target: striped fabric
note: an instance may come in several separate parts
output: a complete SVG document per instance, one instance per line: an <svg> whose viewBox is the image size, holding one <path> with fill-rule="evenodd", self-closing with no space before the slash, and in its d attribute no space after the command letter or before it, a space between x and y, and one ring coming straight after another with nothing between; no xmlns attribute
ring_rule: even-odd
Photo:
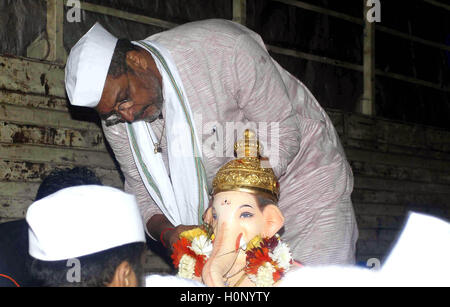
<svg viewBox="0 0 450 307"><path fill-rule="evenodd" d="M295 259L306 265L319 264L342 264L353 263L358 232L350 197L353 187L353 176L336 132L328 116L305 86L276 63L269 55L262 40L257 34L242 26L225 20L207 20L187 24L154 35L147 39L156 41L170 51L176 64L191 106L197 131L202 143L203 158L209 189L216 173L221 166L233 158L234 133L227 132L229 125L248 122L263 124L264 129L258 129L265 148L264 155L268 156L276 174L280 179L280 197L279 206L285 216L285 226L281 233L283 239L289 243ZM145 224L155 214L161 213L147 192L138 173L129 145L125 123L109 127L103 126L105 134L125 177L125 190L136 195ZM162 130L162 119L150 124L158 137ZM163 159L167 166L166 141L162 139Z"/></svg>

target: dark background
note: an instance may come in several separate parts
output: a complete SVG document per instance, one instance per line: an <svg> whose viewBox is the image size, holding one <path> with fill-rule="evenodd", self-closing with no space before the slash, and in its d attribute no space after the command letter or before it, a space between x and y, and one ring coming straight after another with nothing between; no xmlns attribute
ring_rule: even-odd
<svg viewBox="0 0 450 307"><path fill-rule="evenodd" d="M388 34L381 31L376 31L375 46L375 56L376 69L400 74L437 84L447 90L440 90L380 76L376 77L376 116L450 129L450 106L449 99L450 77L450 52ZM363 26L333 17L306 10L278 2L265 0L247 0L247 26L260 34L267 44L283 47L347 62L362 65ZM324 107L350 112L355 111L363 90L362 72L282 55L271 54L278 62L305 83ZM438 43L450 45L450 10L431 5L421 0L404 0L388 1L381 1L381 21L380 25ZM94 3L164 20L179 24L200 19L215 18L232 19L232 0L226 0L121 0L87 0L86 2ZM45 0L0 0L0 54L26 55L26 48L45 28ZM83 11L81 23L64 23L64 44L67 51L91 26L95 21L99 21L116 35L133 39L141 39L164 29ZM363 0L332 1L328 0L307 0L303 2L338 11L358 18L362 18Z"/></svg>

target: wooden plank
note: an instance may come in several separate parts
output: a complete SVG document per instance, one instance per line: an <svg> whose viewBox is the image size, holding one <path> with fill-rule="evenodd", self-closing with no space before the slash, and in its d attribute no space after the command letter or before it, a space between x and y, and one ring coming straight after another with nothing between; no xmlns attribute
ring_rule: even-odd
<svg viewBox="0 0 450 307"><path fill-rule="evenodd" d="M36 163L24 161L20 161L0 160L0 177L2 181L23 182L28 182L39 183L52 171L58 168L60 169L64 169L68 167L68 165L53 163ZM122 189L123 187L123 183L117 170L99 168L93 165L88 167L88 168L94 172L104 185L116 187ZM72 168L79 165L71 165L70 168Z"/></svg>
<svg viewBox="0 0 450 307"><path fill-rule="evenodd" d="M393 29L378 24L376 25L375 26L377 31L379 31L387 33L394 36L399 37L403 39L415 42L420 43L427 46L446 51L450 51L450 47L444 44L435 42L428 40L415 36Z"/></svg>
<svg viewBox="0 0 450 307"><path fill-rule="evenodd" d="M241 24L244 25L246 24L246 0L233 0L233 21Z"/></svg>
<svg viewBox="0 0 450 307"><path fill-rule="evenodd" d="M361 203L353 202L354 209L356 216L369 216L373 218L389 216L390 217L403 219L411 212L421 213L445 219L450 219L450 207L447 205L439 205L439 206L423 204L395 205L375 204L365 203ZM386 228L385 225L381 225L374 227L375 224L370 219L368 224L363 218L363 223L358 225L358 229L367 228Z"/></svg>
<svg viewBox="0 0 450 307"><path fill-rule="evenodd" d="M94 165L106 169L115 169L115 165L111 157L108 152L93 151L77 149L62 149L50 146L24 145L17 145L19 144L10 145L0 144L0 159L11 160L15 160L40 163L41 162L64 164L70 166L74 165L85 166L90 166Z"/></svg>
<svg viewBox="0 0 450 307"><path fill-rule="evenodd" d="M416 182L404 180L393 180L389 179L368 177L362 176L358 176L355 181L354 186L357 189L369 189L385 191L392 191L404 193L421 193L440 194L444 194L450 197L450 190L449 185L441 184L428 183Z"/></svg>
<svg viewBox="0 0 450 307"><path fill-rule="evenodd" d="M350 15L335 11L325 8L313 5L302 1L292 0L273 0L277 2L278 2L297 7L303 9L330 16L343 20L361 25L363 25L363 19L361 18L357 18Z"/></svg>
<svg viewBox="0 0 450 307"><path fill-rule="evenodd" d="M450 11L450 5L445 4L435 0L422 0L425 2L432 5L437 6L437 7L447 9L445 10Z"/></svg>
<svg viewBox="0 0 450 307"><path fill-rule="evenodd" d="M371 152L385 153L388 155L400 155L404 156L404 159L409 159L409 157L413 157L420 158L425 160L450 161L450 152L444 152L428 149L394 145L385 143L370 141L361 140L357 140L349 138L342 138L345 142L344 144L346 149L354 149L365 150ZM383 163L385 162L379 161L372 161L375 163ZM419 166L413 166L416 167L421 167Z"/></svg>
<svg viewBox="0 0 450 307"><path fill-rule="evenodd" d="M401 74L392 72L387 72L382 70L376 69L375 72L376 76L380 76L398 80L409 83L417 85L431 88L437 90L445 92L450 92L450 86L444 84L440 84L431 82L424 80L419 79Z"/></svg>
<svg viewBox="0 0 450 307"><path fill-rule="evenodd" d="M403 193L396 191L386 191L371 189L365 189L355 188L351 196L353 203L383 205L390 205L405 206L405 210L409 211L414 208L421 207L432 207L443 208L448 207L448 194L419 193ZM357 177L354 181L358 181Z"/></svg>
<svg viewBox="0 0 450 307"><path fill-rule="evenodd" d="M345 134L347 138L351 138L361 140L365 140L374 141L377 139L376 134L376 130L374 129L377 123L377 119L373 117L363 116L359 116L356 114L345 114L344 118L345 124Z"/></svg>
<svg viewBox="0 0 450 307"><path fill-rule="evenodd" d="M401 205L391 205L381 204L365 203L353 202L353 207L356 215L370 215L374 216L378 215L393 216L405 216L408 211L405 206Z"/></svg>
<svg viewBox="0 0 450 307"><path fill-rule="evenodd" d="M63 64L66 62L66 52L64 48L63 41L64 10L64 6L62 0L47 0L47 24L46 26L47 40L49 47L49 51L46 60Z"/></svg>
<svg viewBox="0 0 450 307"><path fill-rule="evenodd" d="M363 41L363 94L360 102L357 111L365 115L371 116L375 115L375 27L374 23L369 21L368 18L364 18ZM369 9L368 5L363 5L364 9L363 16L367 16Z"/></svg>
<svg viewBox="0 0 450 307"><path fill-rule="evenodd" d="M339 136L344 137L344 112L340 111L341 110L330 109L326 109L325 111L331 120L333 124L334 127L339 135Z"/></svg>
<svg viewBox="0 0 450 307"><path fill-rule="evenodd" d="M145 24L151 25L167 29L174 28L177 24L162 20L142 15L131 13L124 11L104 6L89 3L84 1L80 1L82 11L83 10L90 11L96 13L115 17L140 23ZM67 5L67 0L64 0L64 4Z"/></svg>
<svg viewBox="0 0 450 307"><path fill-rule="evenodd" d="M103 135L101 131L79 130L60 128L45 127L41 126L7 123L0 121L0 143L13 144L32 144L49 145L73 148L85 148L91 150L107 151L103 142Z"/></svg>
<svg viewBox="0 0 450 307"><path fill-rule="evenodd" d="M29 199L33 200L36 194L39 187L39 183L9 182L0 181L0 191L2 191L2 197L10 197L22 199Z"/></svg>
<svg viewBox="0 0 450 307"><path fill-rule="evenodd" d="M64 82L64 69L60 66L38 61L32 61L16 57L10 57L0 56L0 68L2 72L0 75L0 89L6 89L17 92L28 93L65 98L66 96Z"/></svg>
<svg viewBox="0 0 450 307"><path fill-rule="evenodd" d="M363 66L361 65L351 63L343 61L322 56L319 56L312 54L291 49L284 48L267 44L266 43L266 47L268 51L283 55L299 58L312 61L331 65L339 67L353 70L363 72Z"/></svg>
<svg viewBox="0 0 450 307"><path fill-rule="evenodd" d="M55 110L68 112L67 104L68 104L67 100L64 98L51 97L47 96L27 94L20 93L4 90L0 90L0 103L4 104L8 104L46 110Z"/></svg>
<svg viewBox="0 0 450 307"><path fill-rule="evenodd" d="M446 152L450 152L450 131L431 127L426 127L425 130L425 136L427 147L433 150L441 151Z"/></svg>
<svg viewBox="0 0 450 307"><path fill-rule="evenodd" d="M27 197L9 196L0 195L0 223L12 220L23 218L25 217L28 207L33 203L37 190L36 188L36 192L30 190L31 194ZM0 185L1 188L1 182Z"/></svg>
<svg viewBox="0 0 450 307"><path fill-rule="evenodd" d="M346 144L350 147L357 147L378 151L397 153L403 153L435 159L439 159L450 160L450 131L433 127L412 124L378 118L370 117L354 114L344 114L345 136Z"/></svg>
<svg viewBox="0 0 450 307"><path fill-rule="evenodd" d="M96 123L73 119L70 113L67 112L47 110L38 110L31 108L0 103L0 121L12 122L14 123L21 124L38 125L36 126L45 125L46 127L65 128L80 129L96 131L101 131L101 129Z"/></svg>
<svg viewBox="0 0 450 307"><path fill-rule="evenodd" d="M425 148L430 149L430 144L443 144L445 145L436 149L450 152L450 131L442 129L423 126L419 125L404 123L378 118L361 116L356 114L345 114L346 128L346 136L353 139L374 141L382 143L392 144L401 146L417 148Z"/></svg>
<svg viewBox="0 0 450 307"><path fill-rule="evenodd" d="M375 258L376 256L374 255L383 255L383 258L390 252L394 245L394 242L384 241L362 240L357 241L357 253L360 254L365 255L369 255L370 258Z"/></svg>
<svg viewBox="0 0 450 307"><path fill-rule="evenodd" d="M363 229L359 228L359 235L358 239L361 240L386 241L391 242L395 240L398 236L400 234L400 230L394 229L395 230L389 229Z"/></svg>
<svg viewBox="0 0 450 307"><path fill-rule="evenodd" d="M389 165L409 167L416 167L420 168L436 170L446 172L450 172L450 164L448 161L444 161L412 156L408 155L388 153L364 150L357 148L347 146L345 150L348 160L354 161L369 162L381 163Z"/></svg>
<svg viewBox="0 0 450 307"><path fill-rule="evenodd" d="M404 216L399 216L369 215L362 215L356 214L356 218L358 229L365 229L367 228L376 229L397 230L402 228L406 219L406 215Z"/></svg>
<svg viewBox="0 0 450 307"><path fill-rule="evenodd" d="M350 161L353 172L356 177L362 176L363 177L368 177L401 181L410 181L428 183L447 184L450 190L450 175L446 172L440 172L436 170L433 170L418 168L400 167L370 162Z"/></svg>
<svg viewBox="0 0 450 307"><path fill-rule="evenodd" d="M427 148L427 144L425 134L425 129L419 125L415 125L401 124L393 122L387 121L383 121L376 125L377 135L377 141L382 143L393 144L410 148Z"/></svg>

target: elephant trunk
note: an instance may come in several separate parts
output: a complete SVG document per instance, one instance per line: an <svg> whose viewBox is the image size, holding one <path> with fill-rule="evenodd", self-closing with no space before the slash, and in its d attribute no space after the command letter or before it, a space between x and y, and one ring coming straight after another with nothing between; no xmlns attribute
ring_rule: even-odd
<svg viewBox="0 0 450 307"><path fill-rule="evenodd" d="M222 287L226 286L224 280L224 275L228 273L231 269L236 260L239 250L239 244L242 234L236 235L232 233L226 223L227 222L223 222L215 233L216 237L214 241L213 250L203 269L202 274L203 281L207 286L214 287ZM236 237L236 240L231 239Z"/></svg>

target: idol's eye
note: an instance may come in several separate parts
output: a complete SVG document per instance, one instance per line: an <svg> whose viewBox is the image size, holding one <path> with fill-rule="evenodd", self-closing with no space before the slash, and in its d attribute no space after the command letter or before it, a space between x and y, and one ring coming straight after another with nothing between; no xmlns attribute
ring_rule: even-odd
<svg viewBox="0 0 450 307"><path fill-rule="evenodd" d="M249 212L243 212L240 214L240 218L250 218L254 216L254 214Z"/></svg>
<svg viewBox="0 0 450 307"><path fill-rule="evenodd" d="M217 217L216 213L212 213L212 217L215 221L217 218Z"/></svg>

